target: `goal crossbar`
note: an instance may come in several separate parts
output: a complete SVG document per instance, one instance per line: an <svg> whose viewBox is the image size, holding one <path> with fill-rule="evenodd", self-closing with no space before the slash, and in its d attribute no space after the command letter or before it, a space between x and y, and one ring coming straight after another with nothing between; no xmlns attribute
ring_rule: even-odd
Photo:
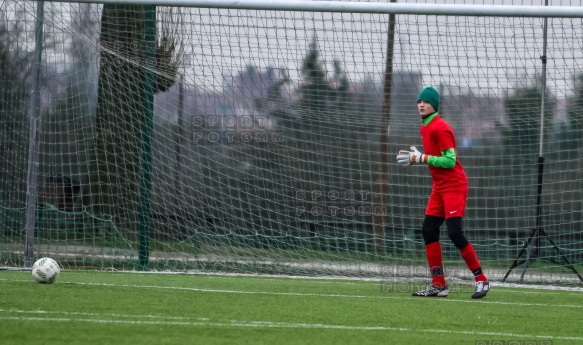
<svg viewBox="0 0 583 345"><path fill-rule="evenodd" d="M489 17L493 16L514 17L570 18L583 18L583 7L563 6L535 6L513 5L471 5L437 4L382 3L329 1L308 1L304 0L290 1L239 0L110 0L101 0L97 3L106 4L139 5L148 5L180 7L258 10L301 11L348 13L398 14L419 15L458 16L470 16ZM60 0L57 2L95 3L95 0Z"/></svg>

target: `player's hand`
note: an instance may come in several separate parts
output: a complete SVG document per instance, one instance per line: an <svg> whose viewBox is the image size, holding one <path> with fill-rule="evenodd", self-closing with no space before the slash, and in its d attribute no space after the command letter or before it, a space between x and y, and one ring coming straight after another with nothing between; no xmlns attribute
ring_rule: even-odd
<svg viewBox="0 0 583 345"><path fill-rule="evenodd" d="M411 146L409 151L404 150L400 150L397 156L397 162L405 166L421 164L427 164L428 155L423 154L417 150L415 146Z"/></svg>

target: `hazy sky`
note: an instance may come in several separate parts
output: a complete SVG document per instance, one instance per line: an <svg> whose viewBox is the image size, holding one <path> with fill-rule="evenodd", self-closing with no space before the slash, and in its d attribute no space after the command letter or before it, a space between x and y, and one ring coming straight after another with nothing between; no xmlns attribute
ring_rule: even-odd
<svg viewBox="0 0 583 345"><path fill-rule="evenodd" d="M202 9L181 7L179 33L184 52L186 83L204 89L221 89L225 77L236 75L249 64L262 69L270 66L287 68L292 79L297 82L300 78L301 63L315 35L321 57L331 72L334 58L342 63L351 81L358 83L368 77L380 83L384 74L387 45L388 15ZM394 70L420 72L426 85L444 84L446 93L466 93L471 88L473 93L498 95L518 84L530 85L542 71L543 39L543 18L508 18L398 15L395 31ZM549 88L559 99L571 93L573 75L582 71L583 45L583 21L579 19L548 19L547 77ZM66 47L74 34L86 41L89 48L97 46L97 35L86 35L71 28L71 19L79 16L82 7L77 4L57 4L45 2L45 34L57 36L63 32L64 43L46 56L45 61L56 64L71 63L66 54ZM2 2L2 9L16 8L18 3L28 11L28 21L33 22L36 2ZM465 1L466 4L495 4L544 5L544 1L516 1ZM96 5L81 5L90 10L89 16L98 23L100 17L100 7ZM549 5L582 6L581 1L564 1L549 1ZM428 1L428 3L454 3L454 1Z"/></svg>
<svg viewBox="0 0 583 345"><path fill-rule="evenodd" d="M193 20L192 38L194 80L196 84L216 84L222 75L236 74L245 64L252 64L261 68L270 65L287 67L294 79L298 78L303 58L315 33L322 60L328 62L329 69L334 59L341 61L353 82L362 81L367 74L380 82L384 74L388 20L387 15L283 12L196 10ZM435 85L441 83L462 89L472 88L474 92L500 93L518 83L529 82L542 71L543 39L543 19L532 18L459 17L398 15L395 31L394 69L422 72L424 83ZM547 79L557 94L568 94L571 82L571 75L583 69L579 64L582 57L583 33L581 19L548 19ZM451 93L460 92L452 88Z"/></svg>

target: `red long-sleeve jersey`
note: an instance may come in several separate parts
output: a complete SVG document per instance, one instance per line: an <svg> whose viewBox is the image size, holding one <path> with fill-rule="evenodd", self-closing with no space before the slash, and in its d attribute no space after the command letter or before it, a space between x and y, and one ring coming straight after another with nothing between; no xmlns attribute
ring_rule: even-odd
<svg viewBox="0 0 583 345"><path fill-rule="evenodd" d="M441 156L443 151L453 148L456 151L456 144L454 132L449 124L437 114L429 123L421 125L420 132L422 140L424 153L437 157ZM433 191L440 192L458 191L460 192L467 191L468 185L467 177L464 170L457 157L457 150L456 153L456 162L454 168L442 168L429 165L429 168L433 183Z"/></svg>

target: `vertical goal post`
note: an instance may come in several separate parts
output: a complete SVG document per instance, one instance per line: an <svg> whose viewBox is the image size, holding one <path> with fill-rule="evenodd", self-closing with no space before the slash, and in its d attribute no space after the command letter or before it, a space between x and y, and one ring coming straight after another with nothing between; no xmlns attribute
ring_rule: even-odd
<svg viewBox="0 0 583 345"><path fill-rule="evenodd" d="M405 169L394 162L391 152L420 143L415 101L421 87L433 84L443 96L440 111L457 133L459 157L469 176L470 190L465 228L492 280L574 283L579 280L570 270L583 266L582 168L583 118L576 111L583 97L582 7L508 5L443 4L329 1L234 1L160 0L44 1L44 12L37 12L37 1L2 2L0 57L9 57L0 84L0 116L0 259L10 267L26 266L38 255L54 257L67 268L87 267L197 272L254 273L411 279L427 275L419 228L431 182L425 169ZM523 247L529 246L529 228L542 228L552 242L532 241L538 246L528 251L528 268L518 277L506 271ZM455 278L470 279L455 249L442 233L446 266ZM38 84L13 74L20 59L43 72ZM35 21L43 23L43 44L34 41ZM536 161L546 152L544 175ZM29 98L15 91L40 89ZM26 199L31 185L37 186L35 198ZM548 63L541 74L539 63L543 55ZM33 52L38 60L24 60ZM566 268L562 258L574 265Z"/></svg>

